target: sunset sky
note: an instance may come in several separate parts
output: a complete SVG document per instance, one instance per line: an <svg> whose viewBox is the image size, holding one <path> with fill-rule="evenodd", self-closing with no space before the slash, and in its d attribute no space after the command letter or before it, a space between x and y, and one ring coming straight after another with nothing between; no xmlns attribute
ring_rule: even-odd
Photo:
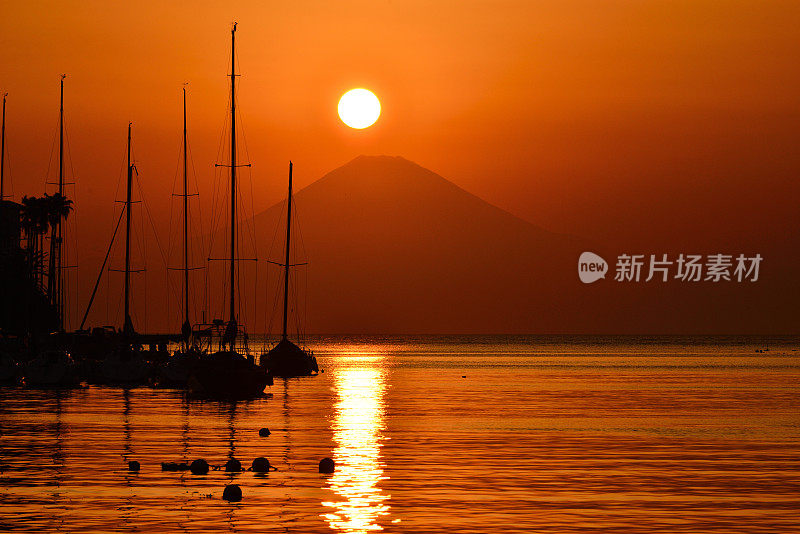
<svg viewBox="0 0 800 534"><path fill-rule="evenodd" d="M287 160L293 159L298 190L359 155L399 155L432 170L482 198L540 227L610 244L611 248L637 247L645 253L697 248L705 252L766 252L786 266L798 259L800 72L797 67L800 4L793 1L430 1L342 1L281 2L4 2L0 8L0 90L8 92L7 145L14 198L42 193L57 126L59 74L64 73L70 155L76 179L77 223L82 255L89 257L103 252L111 230L115 195L123 171L126 125L132 120L137 168L157 225L165 230L180 151L182 83L189 82L189 136L202 202L208 203L227 112L230 22L238 21L239 100L244 138L252 167L253 208L256 214L284 198ZM338 119L336 105L343 92L355 87L370 88L380 99L383 112L375 125L360 131L349 128Z"/></svg>

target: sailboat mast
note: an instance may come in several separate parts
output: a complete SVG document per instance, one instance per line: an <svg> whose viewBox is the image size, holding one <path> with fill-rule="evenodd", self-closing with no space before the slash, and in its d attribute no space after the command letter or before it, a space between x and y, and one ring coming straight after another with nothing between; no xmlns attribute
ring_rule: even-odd
<svg viewBox="0 0 800 534"><path fill-rule="evenodd" d="M287 207L286 247L284 270L284 292L283 315L283 329L282 338L287 339L287 326L288 304L289 276L290 248L291 215L292 197L292 170L293 166L291 160L289 163L289 181Z"/></svg>
<svg viewBox="0 0 800 534"><path fill-rule="evenodd" d="M124 323L123 330L125 334L132 334L132 323L130 315L130 245L131 223L131 201L132 189L133 167L131 163L131 134L132 122L128 126L127 149L127 191L125 208L126 212L126 230L125 253L124 303Z"/></svg>
<svg viewBox="0 0 800 534"><path fill-rule="evenodd" d="M2 116L2 124L0 136L0 201L4 200L5 197L4 192L4 170L5 148L5 128L6 106L7 93L3 93Z"/></svg>
<svg viewBox="0 0 800 534"><path fill-rule="evenodd" d="M236 116L235 107L236 103L235 96L235 39L236 23L234 23L231 32L232 47L231 48L231 159L230 163L231 173L230 236L230 307L229 314L231 322L235 321L235 270L236 220L235 216L236 206L236 130L235 126Z"/></svg>
<svg viewBox="0 0 800 534"><path fill-rule="evenodd" d="M62 279L62 257L63 227L60 215L57 224L57 239L54 250L56 254L56 270L54 284L55 299L58 312L60 330L64 325L63 310ZM67 75L62 73L60 81L60 99L59 122L59 159L58 192L63 199L64 193L64 79Z"/></svg>
<svg viewBox="0 0 800 534"><path fill-rule="evenodd" d="M60 98L59 121L59 155L58 194L63 195L63 184L64 156L64 138L63 115L64 108L63 104L64 94L64 79L66 75L62 73L60 81Z"/></svg>
<svg viewBox="0 0 800 534"><path fill-rule="evenodd" d="M189 318L189 282L188 249L188 181L187 130L186 95L186 89L184 85L183 92L183 198L184 218L183 222L184 260L184 307L185 325L190 325Z"/></svg>

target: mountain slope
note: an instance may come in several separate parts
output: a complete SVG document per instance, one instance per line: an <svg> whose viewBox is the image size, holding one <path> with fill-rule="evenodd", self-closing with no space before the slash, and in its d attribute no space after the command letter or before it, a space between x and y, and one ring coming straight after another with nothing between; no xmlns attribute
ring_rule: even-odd
<svg viewBox="0 0 800 534"><path fill-rule="evenodd" d="M544 332L574 331L567 323L575 311L563 306L559 295L566 286L575 286L575 260L582 250L578 239L545 231L494 206L465 191L440 176L403 158L383 156L371 157L362 156L333 171L296 194L297 220L308 260L308 330L315 332L373 333ZM285 202L256 216L257 236L270 236L283 226ZM278 238L269 255L272 260L281 261L282 240ZM275 281L277 271L271 270L270 278Z"/></svg>
<svg viewBox="0 0 800 534"><path fill-rule="evenodd" d="M616 241L599 246L575 237L549 232L491 205L425 168L399 157L358 157L294 194L292 263L310 262L293 270L290 327L312 333L561 333L608 334L785 334L797 332L798 318L796 265L785 250L737 249L735 243L706 250L688 249L680 238L641 250ZM238 262L237 318L251 333L276 332L280 326L283 283L281 269L262 260L284 261L285 200L241 225L248 230L255 224L258 262ZM646 264L640 282L618 282L613 279L618 254L685 254L756 254L764 256L759 282L646 282ZM148 293L140 278L134 288L135 321L144 332L178 330L179 289L160 286ZM191 308L198 318L226 318L227 262L209 262L205 277L192 277L195 293ZM607 259L610 272L606 278L589 285L579 282L576 260L583 251L592 251ZM222 228L214 258L227 256L226 229ZM107 298L119 302L121 276L114 278ZM607 198L608 210L631 210L630 205ZM101 306L96 306L88 324L104 324ZM83 295L90 295L93 276L84 277ZM241 247L240 257L251 258L254 250ZM204 301L201 282L207 282L208 302ZM102 255L87 263L100 266Z"/></svg>

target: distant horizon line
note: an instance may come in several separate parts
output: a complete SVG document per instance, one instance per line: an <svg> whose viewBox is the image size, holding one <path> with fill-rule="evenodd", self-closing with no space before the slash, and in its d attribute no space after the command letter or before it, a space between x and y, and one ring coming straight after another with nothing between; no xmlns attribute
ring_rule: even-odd
<svg viewBox="0 0 800 534"><path fill-rule="evenodd" d="M614 334L602 333L398 333L318 333L289 336L298 339L313 337L361 337L365 338L376 337L460 337L464 338L473 337L502 337L519 338L528 337L551 338L624 338L683 339L706 338L719 339L742 338L757 339L763 338L774 339L792 339L800 343L800 333L766 334L732 334L716 333L712 334L692 333L655 333L643 334L621 333ZM247 337L281 337L281 333L250 333ZM168 335L166 334L142 334L146 335Z"/></svg>

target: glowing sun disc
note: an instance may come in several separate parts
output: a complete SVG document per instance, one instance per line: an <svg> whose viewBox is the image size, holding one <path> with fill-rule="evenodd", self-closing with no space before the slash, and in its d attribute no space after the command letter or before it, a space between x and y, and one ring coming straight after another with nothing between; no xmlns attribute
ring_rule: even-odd
<svg viewBox="0 0 800 534"><path fill-rule="evenodd" d="M381 108L379 100L371 91L361 88L357 88L349 91L344 94L339 101L338 106L338 113L342 121L348 126L355 129L363 129L368 127L375 123L380 116Z"/></svg>

